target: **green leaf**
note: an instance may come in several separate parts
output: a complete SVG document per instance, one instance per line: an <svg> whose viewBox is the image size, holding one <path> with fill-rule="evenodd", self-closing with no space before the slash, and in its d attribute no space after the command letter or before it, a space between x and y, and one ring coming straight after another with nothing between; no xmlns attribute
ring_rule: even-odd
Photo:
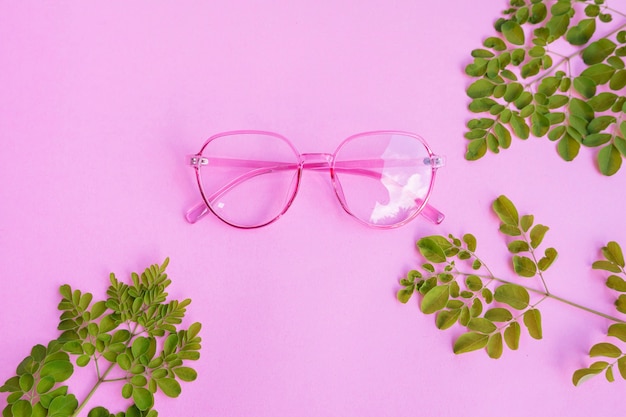
<svg viewBox="0 0 626 417"><path fill-rule="evenodd" d="M519 215L517 210L512 202L505 196L501 195L493 202L492 207L495 212L498 216L502 223L513 226L517 226L519 222Z"/></svg>
<svg viewBox="0 0 626 417"><path fill-rule="evenodd" d="M21 389L19 383L19 376L15 376L10 378L0 387L0 392L16 392L21 391Z"/></svg>
<svg viewBox="0 0 626 417"><path fill-rule="evenodd" d="M526 139L529 137L530 129L525 120L521 117L515 114L511 115L510 125L516 136L521 139Z"/></svg>
<svg viewBox="0 0 626 417"><path fill-rule="evenodd" d="M531 243L532 248L537 248L541 243L546 233L549 229L547 226L540 224L536 224L532 229L530 233Z"/></svg>
<svg viewBox="0 0 626 417"><path fill-rule="evenodd" d="M588 122L594 119L594 112L591 106L587 103L577 98L572 98L570 101L569 109L572 115L580 118Z"/></svg>
<svg viewBox="0 0 626 417"><path fill-rule="evenodd" d="M515 241L511 241L508 245L508 250L512 253L516 254L522 252L526 252L530 250L530 248L527 242L522 240L513 240Z"/></svg>
<svg viewBox="0 0 626 417"><path fill-rule="evenodd" d="M471 234L465 234L462 239L466 244L469 251L473 252L476 250L477 242L475 237Z"/></svg>
<svg viewBox="0 0 626 417"><path fill-rule="evenodd" d="M19 377L19 381L20 389L25 392L26 392L30 391L33 387L34 383L34 378L32 374L28 373L24 374Z"/></svg>
<svg viewBox="0 0 626 417"><path fill-rule="evenodd" d="M594 111L601 112L608 110L615 103L617 99L617 95L613 93L609 92L603 92L593 97L587 102Z"/></svg>
<svg viewBox="0 0 626 417"><path fill-rule="evenodd" d="M553 248L547 248L545 252L545 256L540 259L537 264L538 267L540 271L546 271L552 264L556 259L558 255L557 251Z"/></svg>
<svg viewBox="0 0 626 417"><path fill-rule="evenodd" d="M598 153L597 157L599 168L602 174L609 176L613 175L620 169L622 162L622 157L620 152L615 145L611 144L610 145L603 147Z"/></svg>
<svg viewBox="0 0 626 417"><path fill-rule="evenodd" d="M531 337L538 340L542 339L542 330L541 315L539 310L535 309L529 309L524 313L523 320L528 330Z"/></svg>
<svg viewBox="0 0 626 417"><path fill-rule="evenodd" d="M497 123L494 128L494 132L498 141L499 145L504 149L509 148L511 143L511 135L509 131L501 123Z"/></svg>
<svg viewBox="0 0 626 417"><path fill-rule="evenodd" d="M154 404L154 398L152 393L148 390L144 388L134 388L132 394L133 400L136 406L139 410L144 411L150 409Z"/></svg>
<svg viewBox="0 0 626 417"><path fill-rule="evenodd" d="M485 347L488 342L489 336L484 334L473 332L469 332L464 334L463 334L455 341L453 349L454 353L457 354L465 353L481 349Z"/></svg>
<svg viewBox="0 0 626 417"><path fill-rule="evenodd" d="M616 118L613 116L600 116L595 118L588 124L587 129L589 133L598 133L603 131L612 124L616 122ZM608 138L610 139L611 134Z"/></svg>
<svg viewBox="0 0 626 417"><path fill-rule="evenodd" d="M12 417L31 417L32 413L32 407L30 402L25 400L17 400L11 407Z"/></svg>
<svg viewBox="0 0 626 417"><path fill-rule="evenodd" d="M506 50L506 45L500 38L496 37L489 37L482 43L485 47L493 49L497 51L502 51Z"/></svg>
<svg viewBox="0 0 626 417"><path fill-rule="evenodd" d="M580 76L575 78L573 84L576 91L586 98L590 98L594 96L596 92L597 86L593 79L584 76Z"/></svg>
<svg viewBox="0 0 626 417"><path fill-rule="evenodd" d="M181 392L181 387L179 383L173 378L162 378L157 380L158 386L164 394L171 398L174 398L179 396Z"/></svg>
<svg viewBox="0 0 626 417"><path fill-rule="evenodd" d="M626 324L622 323L615 323L610 326L608 330L608 336L610 336L615 337L624 342L626 342Z"/></svg>
<svg viewBox="0 0 626 417"><path fill-rule="evenodd" d="M435 240L430 237L426 237L421 239L417 242L417 246L420 252L424 258L431 262L436 263L441 263L446 261L446 257L443 249L437 244Z"/></svg>
<svg viewBox="0 0 626 417"><path fill-rule="evenodd" d="M454 325L457 321L460 315L461 311L460 309L456 309L452 310L442 310L437 313L436 320L436 327L441 330L447 329Z"/></svg>
<svg viewBox="0 0 626 417"><path fill-rule="evenodd" d="M449 285L440 285L433 288L425 294L421 304L421 311L425 314L431 314L444 308L449 298Z"/></svg>
<svg viewBox="0 0 626 417"><path fill-rule="evenodd" d="M78 401L72 393L68 395L62 395L54 398L50 403L48 410L48 417L68 417L72 415L78 406Z"/></svg>
<svg viewBox="0 0 626 417"><path fill-rule="evenodd" d="M467 95L471 98L475 99L478 98L482 98L489 97L493 92L495 88L495 84L488 80L483 78L476 81L469 86L467 90Z"/></svg>
<svg viewBox="0 0 626 417"><path fill-rule="evenodd" d="M620 277L616 275L611 275L607 278L606 285L607 287L620 292L626 292L626 281Z"/></svg>
<svg viewBox="0 0 626 417"><path fill-rule="evenodd" d="M72 375L73 371L73 366L70 362L66 361L57 360L46 363L41 369L40 375L42 378L48 376L52 377L55 382L62 382L68 379Z"/></svg>
<svg viewBox="0 0 626 417"><path fill-rule="evenodd" d="M570 98L564 95L554 95L549 97L548 106L551 109L556 109L568 104Z"/></svg>
<svg viewBox="0 0 626 417"><path fill-rule="evenodd" d="M486 311L484 317L489 320L493 322L505 322L509 321L513 319L513 317L510 311L504 308L496 307L497 308L492 308Z"/></svg>
<svg viewBox="0 0 626 417"><path fill-rule="evenodd" d="M582 143L588 147L595 147L603 145L610 141L613 135L606 133L592 133L594 134L587 135L584 139Z"/></svg>
<svg viewBox="0 0 626 417"><path fill-rule="evenodd" d="M532 134L536 137L541 137L545 136L548 132L550 128L550 123L549 119L545 116L535 111L531 118L531 128Z"/></svg>
<svg viewBox="0 0 626 417"><path fill-rule="evenodd" d="M480 333L490 334L496 330L496 326L489 320L485 318L471 318L467 326L471 330L476 331Z"/></svg>
<svg viewBox="0 0 626 417"><path fill-rule="evenodd" d="M525 288L515 284L504 284L496 288L494 296L495 300L506 304L518 310L523 310L528 306L530 299L528 292Z"/></svg>
<svg viewBox="0 0 626 417"><path fill-rule="evenodd" d="M574 372L573 376L572 381L575 386L578 386L584 382L590 379L594 376L599 374L603 371L600 369L596 369L584 368L578 370Z"/></svg>
<svg viewBox="0 0 626 417"><path fill-rule="evenodd" d="M580 148L580 143L573 138L569 133L565 133L559 141L557 146L557 150L560 156L566 161L572 161L578 155Z"/></svg>
<svg viewBox="0 0 626 417"><path fill-rule="evenodd" d="M110 412L105 408L100 406L94 408L89 412L87 417L110 417Z"/></svg>
<svg viewBox="0 0 626 417"><path fill-rule="evenodd" d="M122 353L117 356L116 361L122 370L128 370L131 368L132 364L131 360L128 354L124 353Z"/></svg>
<svg viewBox="0 0 626 417"><path fill-rule="evenodd" d="M133 355L133 357L137 358L146 353L147 352L150 345L150 341L148 338L139 336L133 341L131 350Z"/></svg>
<svg viewBox="0 0 626 417"><path fill-rule="evenodd" d="M521 235L521 231L518 227L511 225L505 224L501 224L500 228L499 226L499 231L504 234L510 236L517 236Z"/></svg>
<svg viewBox="0 0 626 417"><path fill-rule="evenodd" d="M622 357L617 360L618 368L619 372L623 379L626 379L626 356Z"/></svg>
<svg viewBox="0 0 626 417"><path fill-rule="evenodd" d="M479 276L474 275L470 275L466 278L465 282L467 287L472 291L478 291L482 289L483 285L482 281Z"/></svg>
<svg viewBox="0 0 626 417"><path fill-rule="evenodd" d="M519 83L515 82L512 82L506 86L506 89L503 97L505 101L510 102L512 102L516 100L521 94L524 90L523 86Z"/></svg>
<svg viewBox="0 0 626 417"><path fill-rule="evenodd" d="M174 372L177 377L181 380L186 382L190 382L196 380L197 378L197 372L193 369L189 367L176 367L178 368L174 368Z"/></svg>
<svg viewBox="0 0 626 417"><path fill-rule="evenodd" d="M521 226L523 231L526 232L529 230L532 225L534 221L534 216L532 215L524 215L521 217L520 224Z"/></svg>
<svg viewBox="0 0 626 417"><path fill-rule="evenodd" d="M132 384L130 383L125 383L122 389L122 397L126 399L128 399L132 396L134 388Z"/></svg>
<svg viewBox="0 0 626 417"><path fill-rule="evenodd" d="M591 18L592 19L584 19L580 21L577 25L569 29L566 38L569 43L573 45L583 45L587 43L591 38L595 32L596 26L595 19Z"/></svg>
<svg viewBox="0 0 626 417"><path fill-rule="evenodd" d="M550 33L550 36L556 39L564 35L568 29L570 21L570 17L565 13L559 14L552 12L552 16L546 25L546 26ZM569 3L562 2L558 2L554 4L551 10L562 5L566 5L569 11L570 6Z"/></svg>
<svg viewBox="0 0 626 417"><path fill-rule="evenodd" d="M51 389L52 389L55 384L55 382L54 378L50 376L45 376L47 377L42 377L38 383L36 388L36 392L39 394L43 394L47 392Z"/></svg>
<svg viewBox="0 0 626 417"><path fill-rule="evenodd" d="M620 245L614 241L610 241L606 247L602 248L602 252L605 257L608 261L612 262L623 268L626 266L623 254Z"/></svg>
<svg viewBox="0 0 626 417"><path fill-rule="evenodd" d="M626 140L623 138L616 136L613 143L623 156L626 157ZM625 125L626 122L621 123Z"/></svg>
<svg viewBox="0 0 626 417"><path fill-rule="evenodd" d="M620 273L621 271L620 267L614 263L613 263L609 261L604 261L600 260L602 261L596 261L592 264L592 268L595 269L599 269L609 271L609 272Z"/></svg>
<svg viewBox="0 0 626 417"><path fill-rule="evenodd" d="M505 330L504 335L504 339L509 349L513 350L517 350L519 347L519 342L521 334L521 329L520 325L516 322L512 322Z"/></svg>
<svg viewBox="0 0 626 417"><path fill-rule="evenodd" d="M626 314L626 295L623 294L619 296L615 303L616 309L620 312Z"/></svg>
<svg viewBox="0 0 626 417"><path fill-rule="evenodd" d="M537 272L537 267L533 261L529 257L515 255L512 259L514 270L519 276L524 277L534 277Z"/></svg>
<svg viewBox="0 0 626 417"><path fill-rule="evenodd" d="M500 358L503 352L503 348L502 335L498 332L490 336L488 342L487 347L487 351L489 358L496 359Z"/></svg>
<svg viewBox="0 0 626 417"><path fill-rule="evenodd" d="M467 151L465 155L465 159L471 161L477 160L481 158L486 154L487 148L487 143L485 139L477 139L470 142L467 147Z"/></svg>
<svg viewBox="0 0 626 417"><path fill-rule="evenodd" d="M412 285L411 287L407 287L399 290L397 293L397 298L401 303L406 304L410 299L414 292L414 288Z"/></svg>
<svg viewBox="0 0 626 417"><path fill-rule="evenodd" d="M610 40L606 38L602 38L592 43L583 50L582 55L582 59L587 65L591 65L603 62L616 48L616 44Z"/></svg>
<svg viewBox="0 0 626 417"><path fill-rule="evenodd" d="M106 333L116 328L118 325L112 315L107 315L102 318L99 324L99 333Z"/></svg>
<svg viewBox="0 0 626 417"><path fill-rule="evenodd" d="M612 75L610 79L609 86L612 90L616 91L621 90L625 87L626 87L626 70L620 69L622 70L617 71Z"/></svg>
<svg viewBox="0 0 626 417"><path fill-rule="evenodd" d="M524 45L525 39L524 31L518 23L514 21L510 20L504 23L501 27L502 32L505 38L511 43L515 45Z"/></svg>
<svg viewBox="0 0 626 417"><path fill-rule="evenodd" d="M590 357L595 357L602 356L600 357L619 358L622 354L621 350L616 346L610 343L603 342L605 343L600 343L593 345L589 353Z"/></svg>
<svg viewBox="0 0 626 417"><path fill-rule="evenodd" d="M581 72L581 76L589 78L593 80L596 84L600 85L605 84L610 81L611 78L615 72L615 68L603 63L600 63L589 66L588 68Z"/></svg>

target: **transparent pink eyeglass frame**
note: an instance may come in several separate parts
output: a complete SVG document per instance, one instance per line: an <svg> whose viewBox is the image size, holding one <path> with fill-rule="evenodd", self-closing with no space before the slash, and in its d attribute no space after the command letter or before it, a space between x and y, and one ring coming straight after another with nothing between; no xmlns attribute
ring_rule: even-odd
<svg viewBox="0 0 626 417"><path fill-rule="evenodd" d="M392 229L406 224L421 214L432 223L439 224L444 220L445 215L428 203L435 181L437 170L445 165L445 157L434 154L423 138L416 134L403 131L383 130L358 133L347 138L339 145L333 154L323 153L300 153L288 139L277 133L259 130L237 130L214 134L203 145L199 152L187 157L187 163L194 168L202 200L188 210L185 215L186 220L193 224L211 212L222 221L236 228L251 229L265 226L279 219L289 208L297 195L303 171L307 169L318 171L323 170L329 171L335 193L344 211L361 223L376 229ZM430 167L431 173L428 189L423 196L415 199L416 207L408 217L401 221L389 224L377 224L363 220L352 211L346 201L343 189L338 177L338 173L345 171L366 177L381 176L372 170L381 168L381 164L389 161L369 159L344 161L338 161L337 156L345 146L361 138L382 135L398 135L415 139L423 146L427 156L418 162ZM295 185L279 213L261 224L243 225L226 219L213 209L211 201L260 174L285 170L296 170ZM221 158L203 153L213 141L229 136L239 136L241 135L258 135L282 141L293 151L294 162L284 162ZM202 169L212 165L225 165L231 163L248 168L252 171L235 178L210 195L205 192L202 179Z"/></svg>

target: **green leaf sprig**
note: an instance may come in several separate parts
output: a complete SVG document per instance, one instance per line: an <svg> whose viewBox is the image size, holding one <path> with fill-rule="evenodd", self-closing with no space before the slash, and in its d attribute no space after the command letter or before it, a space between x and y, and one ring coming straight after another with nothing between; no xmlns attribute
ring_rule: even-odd
<svg viewBox="0 0 626 417"><path fill-rule="evenodd" d="M501 357L506 346L511 350L518 350L523 327L533 339L542 339L543 335L541 310L537 307L549 298L607 319L614 323L609 329L609 334L626 342L626 321L586 307L558 296L549 291L544 274L557 259L558 253L554 247L541 248L549 227L536 222L532 214L520 215L514 204L506 196L500 196L493 202L492 207L500 221L499 231L508 238L507 247L510 257L510 264L517 277L515 280L507 280L495 275L477 253L477 241L474 235L465 233L462 237L435 235L418 239L417 248L426 261L399 281L402 287L397 293L398 300L406 304L415 293L421 296L420 310L425 314L435 314L435 326L443 331L456 325L466 329L454 342L453 351L458 354L484 349L489 357L496 359ZM616 242L610 242L603 250L605 260L594 263L594 269L605 269L626 277L621 249ZM616 275L611 275L607 281L608 287L626 293L626 280ZM581 377L601 372L596 364L584 370L575 371L574 379L576 385ZM626 380L626 354L622 354L621 350L615 361L624 371L622 375ZM626 313L626 294L621 294L616 304L619 312ZM599 347L594 347L591 355L596 357ZM618 350L611 348L610 354L615 355ZM606 368L612 367L615 363L607 363ZM520 278L530 283L519 283Z"/></svg>
<svg viewBox="0 0 626 417"><path fill-rule="evenodd" d="M484 40L483 47L472 51L473 62L466 66L465 73L477 79L468 86L466 93L472 100L468 108L478 116L468 121L465 137L469 140L465 157L468 161L480 159L489 151L495 153L510 147L512 135L525 140L531 135L557 142L557 150L562 159L570 161L577 157L581 147L598 148L597 162L600 172L605 175L613 175L619 170L626 155L626 72L624 60L626 53L626 24L616 25L613 21L613 15L626 17L624 13L612 8L603 0L559 0L555 2L540 0L510 0L510 6L495 23L496 34ZM593 37L601 25L613 25L613 30L606 35ZM576 51L568 55L561 53L563 42L575 47Z"/></svg>
<svg viewBox="0 0 626 417"><path fill-rule="evenodd" d="M111 273L106 299L92 303L93 296L66 285L60 287L61 300L57 308L62 312L58 328L63 333L46 345L39 344L33 347L30 354L18 365L15 376L8 379L0 388L0 392L8 392L7 403L2 412L2 417L77 417L100 386L105 383L117 382L122 385L121 396L132 401L128 408L114 415L101 405L90 410L88 417L155 417L159 414L154 408L154 395L159 391L170 397L178 397L182 391L179 381L195 381L198 373L185 362L198 360L200 356L201 339L198 335L201 329L200 323L193 323L187 330L178 329L191 299L167 301L167 288L171 282L165 271L170 259L166 259L163 264L150 266L140 275L132 273L132 286L121 282ZM98 380L80 404L74 394L69 393L68 381L74 372L74 364L80 367L93 366Z"/></svg>
<svg viewBox="0 0 626 417"><path fill-rule="evenodd" d="M577 385L603 372L608 382L615 381L614 370L616 366L621 377L626 380L626 349L623 342L621 348L616 345L617 341L626 342L626 323L621 321L611 324L608 328L606 337L613 337L612 342L603 342L593 345L589 352L590 358L604 358L591 363L588 367L577 370L574 374L572 379L574 384ZM606 286L620 294L617 298L615 304L616 310L622 314L626 314L626 278L624 255L620 246L617 242L610 242L602 249L603 259L593 262L593 268L607 271L611 273L606 280Z"/></svg>

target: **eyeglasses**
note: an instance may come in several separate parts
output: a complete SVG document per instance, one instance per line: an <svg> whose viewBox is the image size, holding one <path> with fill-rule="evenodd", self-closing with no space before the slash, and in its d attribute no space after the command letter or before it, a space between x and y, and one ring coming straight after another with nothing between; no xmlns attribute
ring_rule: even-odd
<svg viewBox="0 0 626 417"><path fill-rule="evenodd" d="M287 211L297 194L303 170L329 171L335 193L343 209L360 222L375 228L393 228L406 224L420 214L437 225L445 218L442 213L428 204L437 170L445 164L444 157L434 154L424 140L416 134L399 131L375 131L357 134L345 139L333 154L321 153L299 153L289 140L276 133L252 130L242 130L216 134L208 139L197 154L188 157L188 162L195 170L198 185L203 201L187 211L186 218L190 223L195 223L210 211L227 224L239 228L258 228L272 223Z"/></svg>

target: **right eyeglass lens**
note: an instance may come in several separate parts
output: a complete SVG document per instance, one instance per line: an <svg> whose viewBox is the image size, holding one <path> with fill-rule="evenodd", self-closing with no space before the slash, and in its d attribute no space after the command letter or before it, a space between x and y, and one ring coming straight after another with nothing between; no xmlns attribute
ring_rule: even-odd
<svg viewBox="0 0 626 417"><path fill-rule="evenodd" d="M227 223L239 227L249 228L263 226L277 219L288 207L296 193L298 180L298 154L284 138L267 133L233 133L215 138L207 143L201 152L203 157L207 158L207 164L201 166L198 173L202 191L206 202L214 213Z"/></svg>
<svg viewBox="0 0 626 417"><path fill-rule="evenodd" d="M433 176L433 169L430 163L431 154L420 138L404 134L394 133L372 133L353 137L344 142L336 152L334 164L335 185L339 199L346 210L355 217L363 222L376 227L393 227L415 217L424 206L430 193Z"/></svg>

